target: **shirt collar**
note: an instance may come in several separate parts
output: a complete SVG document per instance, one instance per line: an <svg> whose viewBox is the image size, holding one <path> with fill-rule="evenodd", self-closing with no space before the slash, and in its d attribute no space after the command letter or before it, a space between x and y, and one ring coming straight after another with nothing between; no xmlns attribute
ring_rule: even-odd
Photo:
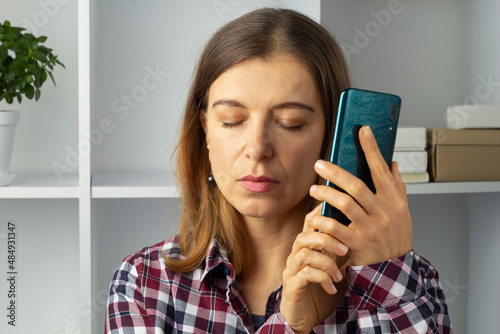
<svg viewBox="0 0 500 334"><path fill-rule="evenodd" d="M199 281L195 283L197 283L197 289L200 290L203 282L212 271L219 266L223 266L223 270L229 285L235 280L235 271L233 265L230 263L226 249L220 247L216 239L214 239L207 253L204 263L200 266L201 274Z"/></svg>

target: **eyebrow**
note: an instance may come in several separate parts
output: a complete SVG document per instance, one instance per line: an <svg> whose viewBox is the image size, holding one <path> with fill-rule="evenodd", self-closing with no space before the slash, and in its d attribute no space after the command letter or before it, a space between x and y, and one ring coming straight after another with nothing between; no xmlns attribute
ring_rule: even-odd
<svg viewBox="0 0 500 334"><path fill-rule="evenodd" d="M231 106L235 107L246 108L244 105L239 102L235 100L219 100L217 101L216 101L212 104L212 108L219 105Z"/></svg>
<svg viewBox="0 0 500 334"><path fill-rule="evenodd" d="M284 102L286 103L279 104L273 107L273 109L304 109L309 111L314 112L314 108L311 106L303 103L297 102Z"/></svg>
<svg viewBox="0 0 500 334"><path fill-rule="evenodd" d="M303 109L312 112L314 112L314 108L311 106L303 103L297 102L286 102L279 104L272 107L273 110L280 109ZM212 108L219 105L231 106L234 107L246 108L246 106L235 100L217 100L219 101L215 101L212 105Z"/></svg>

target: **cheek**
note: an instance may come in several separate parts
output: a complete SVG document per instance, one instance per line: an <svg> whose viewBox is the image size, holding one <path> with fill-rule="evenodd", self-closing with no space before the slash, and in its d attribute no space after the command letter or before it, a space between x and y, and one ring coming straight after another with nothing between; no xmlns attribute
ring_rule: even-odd
<svg viewBox="0 0 500 334"><path fill-rule="evenodd" d="M316 179L316 173L314 170L314 164L320 157L322 142L322 138L312 137L310 139L297 143L288 143L285 147L284 152L289 166L298 173L304 176L309 175L313 181ZM304 178L307 179L309 183L309 177Z"/></svg>
<svg viewBox="0 0 500 334"><path fill-rule="evenodd" d="M221 186L227 181L230 176L228 171L235 171L235 160L238 154L234 144L233 145L224 140L220 141L216 137L212 137L210 143L209 158L214 176L217 182Z"/></svg>
<svg viewBox="0 0 500 334"><path fill-rule="evenodd" d="M322 127L316 126L308 135L299 142L295 143L296 149L303 159L311 160L311 159L315 161L320 158L321 149L323 145L324 137L324 130ZM291 146L290 149L294 149Z"/></svg>

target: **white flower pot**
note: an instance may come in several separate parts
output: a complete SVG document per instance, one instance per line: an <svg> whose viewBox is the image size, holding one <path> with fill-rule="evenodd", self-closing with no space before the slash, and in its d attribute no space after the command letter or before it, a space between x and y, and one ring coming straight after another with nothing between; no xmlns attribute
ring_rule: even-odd
<svg viewBox="0 0 500 334"><path fill-rule="evenodd" d="M15 136L16 127L20 120L20 111L4 110L0 110L0 186L8 185L12 181L14 177L14 173L11 173L10 167Z"/></svg>

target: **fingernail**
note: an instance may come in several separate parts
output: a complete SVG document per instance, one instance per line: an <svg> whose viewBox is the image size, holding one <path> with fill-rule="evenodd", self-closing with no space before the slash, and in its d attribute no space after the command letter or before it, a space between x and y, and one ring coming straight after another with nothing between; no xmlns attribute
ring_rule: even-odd
<svg viewBox="0 0 500 334"><path fill-rule="evenodd" d="M336 287L332 284L332 287L331 285L334 294L338 292L337 291Z"/></svg>
<svg viewBox="0 0 500 334"><path fill-rule="evenodd" d="M343 254L347 253L348 249L349 248L345 245L341 243L338 243L337 247L340 253Z"/></svg>
<svg viewBox="0 0 500 334"><path fill-rule="evenodd" d="M315 163L315 167L320 170L324 169L326 166L326 165L325 161L321 160L319 160Z"/></svg>
<svg viewBox="0 0 500 334"><path fill-rule="evenodd" d="M370 138L373 137L373 134L369 126L365 126L363 130L363 133L366 138Z"/></svg>
<svg viewBox="0 0 500 334"><path fill-rule="evenodd" d="M343 278L343 276L341 272L339 271L337 271L336 275L336 279L338 282L342 280Z"/></svg>
<svg viewBox="0 0 500 334"><path fill-rule="evenodd" d="M313 185L310 187L310 191L311 193L315 191L318 187L317 185ZM311 217L312 219L312 216Z"/></svg>

